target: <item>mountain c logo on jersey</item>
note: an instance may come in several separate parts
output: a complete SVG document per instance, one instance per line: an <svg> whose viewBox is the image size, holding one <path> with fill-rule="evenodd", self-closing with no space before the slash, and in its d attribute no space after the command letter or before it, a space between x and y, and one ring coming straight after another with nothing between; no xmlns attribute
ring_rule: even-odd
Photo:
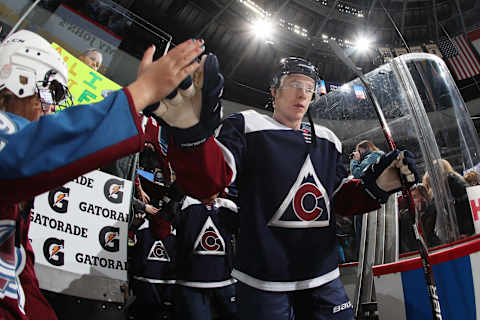
<svg viewBox="0 0 480 320"><path fill-rule="evenodd" d="M66 213L68 208L68 198L70 189L63 186L58 188L57 188L49 192L48 197L48 202L50 206L55 212L60 213Z"/></svg>
<svg viewBox="0 0 480 320"><path fill-rule="evenodd" d="M149 252L147 260L152 260L164 262L170 262L171 260L162 241L158 240L159 241L155 241L151 248L150 252Z"/></svg>
<svg viewBox="0 0 480 320"><path fill-rule="evenodd" d="M120 245L119 236L120 229L116 227L107 226L103 228L102 228L99 234L99 241L102 247L103 248L107 251L111 252L115 252L119 251L119 243Z"/></svg>
<svg viewBox="0 0 480 320"><path fill-rule="evenodd" d="M17 286L15 268L15 240L14 236L15 228L15 220L0 220L0 299L6 296L15 299L17 298Z"/></svg>
<svg viewBox="0 0 480 320"><path fill-rule="evenodd" d="M23 246L15 247L15 221L6 219L4 220L0 220L0 299L7 297L17 300L19 309L24 313L25 295L21 284L17 277L23 272L26 261L26 254Z"/></svg>
<svg viewBox="0 0 480 320"><path fill-rule="evenodd" d="M107 200L113 203L122 203L123 199L123 193L124 181L117 179L113 178L108 180L107 180L104 186L104 194Z"/></svg>
<svg viewBox="0 0 480 320"><path fill-rule="evenodd" d="M316 174L309 154L303 165L295 182L290 189L286 197L267 225L271 226L287 228L301 228L324 227L329 226L330 214L330 202L325 189Z"/></svg>
<svg viewBox="0 0 480 320"><path fill-rule="evenodd" d="M64 247L64 240L62 239L53 238L49 238L44 242L43 249L44 256L48 262L55 266L60 266L64 265L64 253L61 251Z"/></svg>
<svg viewBox="0 0 480 320"><path fill-rule="evenodd" d="M212 218L208 217L194 244L194 253L202 255L225 255L225 243L220 233L214 224Z"/></svg>

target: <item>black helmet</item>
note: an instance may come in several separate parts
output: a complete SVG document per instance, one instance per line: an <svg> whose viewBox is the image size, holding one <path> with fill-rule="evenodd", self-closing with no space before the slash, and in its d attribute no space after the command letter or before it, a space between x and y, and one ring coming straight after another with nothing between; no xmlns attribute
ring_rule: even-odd
<svg viewBox="0 0 480 320"><path fill-rule="evenodd" d="M280 62L278 69L274 74L272 80L272 87L278 88L280 84L280 80L282 76L290 74L301 74L306 76L314 80L316 88L321 80L318 74L317 69L312 63L302 58L294 57L289 57L287 58L283 58Z"/></svg>

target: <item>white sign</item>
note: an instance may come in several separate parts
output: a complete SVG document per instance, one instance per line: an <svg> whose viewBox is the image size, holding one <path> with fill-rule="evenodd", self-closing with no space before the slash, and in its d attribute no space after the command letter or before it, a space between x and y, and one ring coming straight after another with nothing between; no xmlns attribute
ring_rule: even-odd
<svg viewBox="0 0 480 320"><path fill-rule="evenodd" d="M127 281L127 239L130 201L132 182L98 171L93 171L49 192L35 197L34 210L31 215L30 237L32 246L35 252L36 263L82 275L93 275Z"/></svg>
<svg viewBox="0 0 480 320"><path fill-rule="evenodd" d="M475 231L476 234L480 234L480 186L472 186L466 188L469 200L471 210L474 223Z"/></svg>

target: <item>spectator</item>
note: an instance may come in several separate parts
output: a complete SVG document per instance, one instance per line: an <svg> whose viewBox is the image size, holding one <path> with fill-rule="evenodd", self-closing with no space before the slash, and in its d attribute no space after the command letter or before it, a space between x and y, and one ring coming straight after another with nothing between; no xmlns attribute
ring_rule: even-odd
<svg viewBox="0 0 480 320"><path fill-rule="evenodd" d="M418 216L420 225L419 229L423 234L424 239L428 247L432 247L440 244L440 241L435 232L436 216L436 210L433 201L429 195L426 187L422 184L417 184L411 187L411 193ZM411 212L409 212L408 208L402 208L399 215L400 221L399 225L400 245L400 253L402 253L417 250L418 246L412 226L410 216Z"/></svg>
<svg viewBox="0 0 480 320"><path fill-rule="evenodd" d="M354 178L360 178L364 170L370 165L376 162L378 158L382 156L385 153L379 149L374 143L368 140L363 140L356 145L355 151L351 155L350 167L350 171ZM360 244L362 227L362 216L355 216L354 218L355 240L357 252L358 257Z"/></svg>
<svg viewBox="0 0 480 320"><path fill-rule="evenodd" d="M474 233L474 229L473 220L466 190L468 184L464 178L458 173L454 171L450 163L446 159L435 160L435 163L438 167L442 177L447 184L451 194L453 196L456 219L461 239ZM422 181L428 192L429 199L433 199L433 190L430 181L430 177L428 172L426 172L423 177Z"/></svg>
<svg viewBox="0 0 480 320"><path fill-rule="evenodd" d="M415 207L419 214L423 235L427 245L430 247L435 246L440 244L440 241L436 235L435 231L436 217L437 213L436 212L435 206L429 194L427 189L424 185L420 183L415 185L411 187L411 193L415 206Z"/></svg>
<svg viewBox="0 0 480 320"><path fill-rule="evenodd" d="M480 185L480 174L475 170L471 170L467 172L466 172L463 177L467 182L470 185L468 186L473 186Z"/></svg>
<svg viewBox="0 0 480 320"><path fill-rule="evenodd" d="M82 53L78 58L88 66L93 69L93 70L98 71L102 64L103 60L103 56L101 52L97 49L91 48Z"/></svg>
<svg viewBox="0 0 480 320"><path fill-rule="evenodd" d="M45 39L29 31L22 30L13 34L0 45L0 69L3 75L0 79L0 121L2 125L0 132L0 213L4 228L1 250L3 271L0 276L7 289L0 297L0 319L56 319L54 312L40 292L33 267L34 257L28 234L30 220L27 214L19 215L19 203L29 200L39 194L52 189L118 158L141 150L143 146L143 135L137 113L149 105L163 98L170 92L190 73L200 66L197 62L190 63L202 50L203 41L188 41L171 50L167 55L152 63L154 47L148 48L141 63L137 80L122 90L117 91L99 103L65 110L54 115L40 116L54 105L60 105L68 95L66 65L62 58Z"/></svg>
<svg viewBox="0 0 480 320"><path fill-rule="evenodd" d="M382 151L372 142L368 140L364 140L357 144L355 151L352 154L352 158L350 162L350 171L354 178L360 178L365 168L372 164L376 162L379 157L385 153Z"/></svg>

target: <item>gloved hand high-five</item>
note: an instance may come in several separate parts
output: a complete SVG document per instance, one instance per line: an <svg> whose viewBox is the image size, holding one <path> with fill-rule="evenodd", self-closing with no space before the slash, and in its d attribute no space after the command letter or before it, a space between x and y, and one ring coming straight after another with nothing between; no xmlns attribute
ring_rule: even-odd
<svg viewBox="0 0 480 320"><path fill-rule="evenodd" d="M417 182L419 179L413 154L408 151L404 151L394 150L380 157L377 162L372 164L365 169L360 178L367 192L381 203L385 203L388 199L389 195L402 189L402 180L399 175L403 175L403 179L406 183L408 188Z"/></svg>
<svg viewBox="0 0 480 320"><path fill-rule="evenodd" d="M220 101L223 90L224 79L219 70L219 65L217 57L213 53L202 57L199 67L192 77L188 77L171 93L164 99L160 103L152 113L162 124L178 146L183 147L188 147L200 144L207 140L213 133L214 129L219 125L221 118L221 103ZM146 110L147 113L152 110Z"/></svg>
<svg viewBox="0 0 480 320"><path fill-rule="evenodd" d="M145 52L139 67L137 79L127 87L129 90L135 107L137 111L141 111L146 107L163 99L173 90L177 87L181 81L200 67L196 59L205 49L203 40L195 40L191 39L180 44L171 50L165 55L154 61L153 58L155 51L155 46L150 46Z"/></svg>

